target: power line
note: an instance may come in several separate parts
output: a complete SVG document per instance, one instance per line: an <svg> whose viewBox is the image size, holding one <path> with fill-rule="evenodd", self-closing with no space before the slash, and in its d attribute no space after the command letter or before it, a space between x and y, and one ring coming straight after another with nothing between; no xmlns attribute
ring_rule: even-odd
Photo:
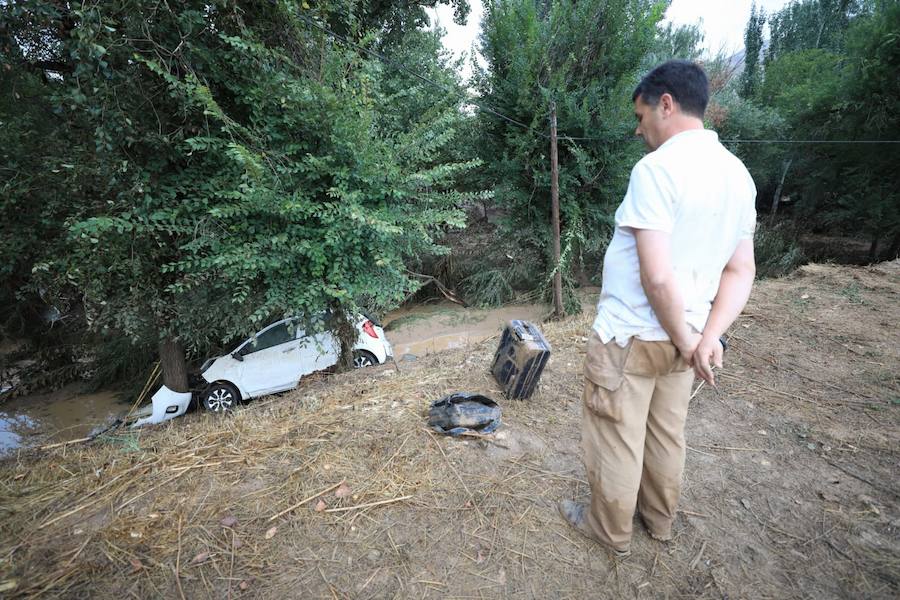
<svg viewBox="0 0 900 600"><path fill-rule="evenodd" d="M900 144L900 140L766 140L722 139L722 143L769 143L792 144L821 144L825 145L832 144Z"/></svg>
<svg viewBox="0 0 900 600"><path fill-rule="evenodd" d="M846 144L900 144L900 140L795 140L773 139L720 139L721 143L771 144L794 144L817 145ZM635 137L631 138L597 137L584 137L560 135L558 140L575 141L594 141L617 142L640 142L640 138Z"/></svg>

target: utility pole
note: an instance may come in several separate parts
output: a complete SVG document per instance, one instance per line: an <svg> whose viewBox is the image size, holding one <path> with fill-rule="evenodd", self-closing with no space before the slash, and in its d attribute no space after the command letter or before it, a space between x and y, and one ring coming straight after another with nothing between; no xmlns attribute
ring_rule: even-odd
<svg viewBox="0 0 900 600"><path fill-rule="evenodd" d="M550 126L551 187L551 207L553 238L553 258L556 270L554 275L553 288L554 316L559 318L565 315L563 306L561 268L560 262L561 254L559 197L558 180L557 122L556 105L555 101L551 101Z"/></svg>

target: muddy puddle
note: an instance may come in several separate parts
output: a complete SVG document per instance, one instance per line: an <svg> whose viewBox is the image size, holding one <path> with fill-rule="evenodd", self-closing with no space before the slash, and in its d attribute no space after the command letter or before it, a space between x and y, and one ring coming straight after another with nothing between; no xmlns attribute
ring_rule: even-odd
<svg viewBox="0 0 900 600"><path fill-rule="evenodd" d="M542 305L513 305L495 309L483 309L467 308L451 303L437 303L398 309L386 315L383 324L397 360L411 360L446 350L462 348L478 343L499 334L507 321L514 319L520 319L540 322L550 310Z"/></svg>
<svg viewBox="0 0 900 600"><path fill-rule="evenodd" d="M506 323L511 320L518 319L541 323L552 311L551 307L541 304L528 304L510 305L494 309L465 308L449 301L401 308L386 315L383 324L397 360L411 360L445 350L463 348L499 335ZM580 292L583 311L593 311L600 288L583 288Z"/></svg>
<svg viewBox="0 0 900 600"><path fill-rule="evenodd" d="M129 407L121 401L121 394L114 391L104 391L93 393L82 393L82 385L74 384L49 393L30 395L12 399L0 405L0 456L8 455L18 448L65 441L85 437L98 427L127 412Z"/></svg>

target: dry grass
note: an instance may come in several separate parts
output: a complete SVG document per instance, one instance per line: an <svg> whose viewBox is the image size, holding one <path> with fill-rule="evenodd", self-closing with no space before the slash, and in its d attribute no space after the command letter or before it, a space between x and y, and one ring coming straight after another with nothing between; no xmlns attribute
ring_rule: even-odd
<svg viewBox="0 0 900 600"><path fill-rule="evenodd" d="M528 402L504 402L504 426L491 440L437 438L423 427L431 400L457 390L502 396L487 372L496 340L414 362L306 381L296 392L255 402L228 418L199 413L154 429L116 432L92 443L23 454L0 465L0 593L28 597L306 598L431 597L785 597L896 596L900 579L896 474L897 448L896 380L865 377L866 368L897 371L897 269L878 272L816 266L794 278L762 284L737 327L719 393L703 388L692 403L684 507L673 544L655 543L637 527L632 558L619 562L566 527L555 514L555 502L562 497L586 498L587 489L579 459L580 373L588 315L543 327L554 349L539 392ZM841 330L822 324L851 274L859 275L863 303L839 303ZM871 319L893 319L894 329L870 344ZM811 290L812 303L795 304L800 286Z"/></svg>

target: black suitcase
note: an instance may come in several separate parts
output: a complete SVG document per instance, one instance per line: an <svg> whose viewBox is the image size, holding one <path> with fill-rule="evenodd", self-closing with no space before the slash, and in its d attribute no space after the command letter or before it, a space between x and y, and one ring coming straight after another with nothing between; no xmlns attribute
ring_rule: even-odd
<svg viewBox="0 0 900 600"><path fill-rule="evenodd" d="M530 322L521 320L511 320L504 329L499 346L494 358L491 369L493 376L504 389L505 394L512 399L528 399L533 393L551 353L550 346L538 328Z"/></svg>

